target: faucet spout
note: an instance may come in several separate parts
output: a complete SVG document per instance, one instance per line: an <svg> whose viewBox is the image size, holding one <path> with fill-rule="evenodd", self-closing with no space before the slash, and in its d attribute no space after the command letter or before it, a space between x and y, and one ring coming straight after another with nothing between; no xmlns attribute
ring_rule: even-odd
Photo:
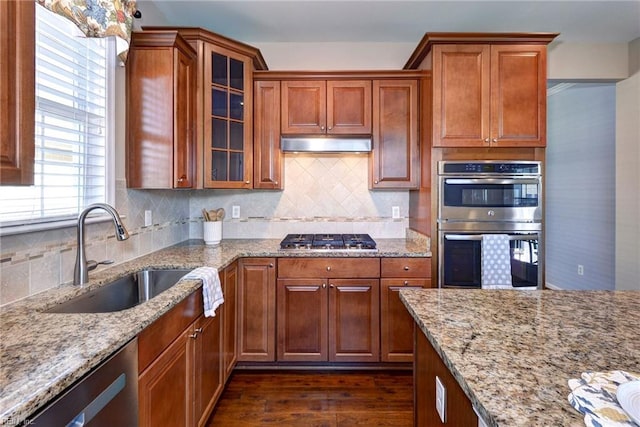
<svg viewBox="0 0 640 427"><path fill-rule="evenodd" d="M77 232L77 253L74 271L74 285L85 285L88 281L88 276L89 266L88 266L85 252L84 231L86 216L92 211L96 209L104 209L112 218L115 229L115 233L117 240L122 241L129 238L129 234L122 221L117 211L110 205L103 203L97 203L88 206L78 215Z"/></svg>

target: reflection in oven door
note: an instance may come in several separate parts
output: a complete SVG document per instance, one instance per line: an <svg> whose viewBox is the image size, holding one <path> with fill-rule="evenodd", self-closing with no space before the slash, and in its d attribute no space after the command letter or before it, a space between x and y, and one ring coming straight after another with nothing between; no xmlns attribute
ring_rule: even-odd
<svg viewBox="0 0 640 427"><path fill-rule="evenodd" d="M482 234L476 233L455 233L441 232L440 283L440 287L481 288L481 246ZM510 247L512 284L515 288L530 287L541 288L541 278L538 259L539 249L539 239L537 233L525 233L521 234L510 234Z"/></svg>

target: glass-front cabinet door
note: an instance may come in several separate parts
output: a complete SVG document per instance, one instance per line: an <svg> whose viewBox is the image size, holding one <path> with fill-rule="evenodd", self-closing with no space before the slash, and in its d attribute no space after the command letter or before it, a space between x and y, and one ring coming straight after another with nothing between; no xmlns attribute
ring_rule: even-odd
<svg viewBox="0 0 640 427"><path fill-rule="evenodd" d="M252 90L251 61L247 58L216 46L205 45L204 82L204 136L203 140L204 174L204 188L252 188L252 181Z"/></svg>

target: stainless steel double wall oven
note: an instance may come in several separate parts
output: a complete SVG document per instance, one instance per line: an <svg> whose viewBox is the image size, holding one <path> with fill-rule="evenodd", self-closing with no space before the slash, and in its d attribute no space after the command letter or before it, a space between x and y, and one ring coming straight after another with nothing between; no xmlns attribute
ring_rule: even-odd
<svg viewBox="0 0 640 427"><path fill-rule="evenodd" d="M439 161L438 166L438 281L439 287L481 288L481 243L483 234L508 234L510 243L512 282L514 287L524 289L542 289L542 182L541 163L536 161Z"/></svg>

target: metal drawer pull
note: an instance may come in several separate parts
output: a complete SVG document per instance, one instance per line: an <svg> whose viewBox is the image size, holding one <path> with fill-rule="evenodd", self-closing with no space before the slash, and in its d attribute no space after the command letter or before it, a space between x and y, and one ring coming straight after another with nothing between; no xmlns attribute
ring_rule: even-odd
<svg viewBox="0 0 640 427"><path fill-rule="evenodd" d="M404 270L407 271L409 271L410 267L409 269L409 266L404 266Z"/></svg>

